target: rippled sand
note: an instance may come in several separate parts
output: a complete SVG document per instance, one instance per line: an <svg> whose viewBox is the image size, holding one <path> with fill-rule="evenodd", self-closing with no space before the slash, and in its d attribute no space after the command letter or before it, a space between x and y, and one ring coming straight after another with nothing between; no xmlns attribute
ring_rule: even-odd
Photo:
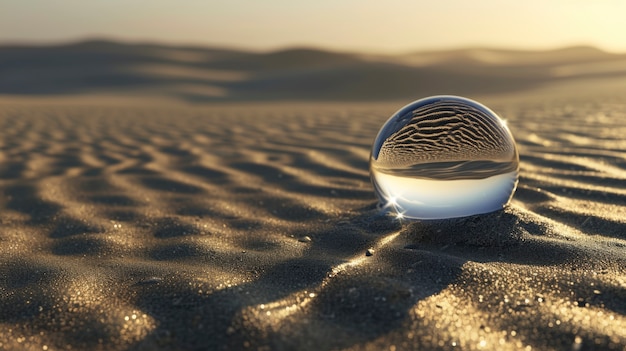
<svg viewBox="0 0 626 351"><path fill-rule="evenodd" d="M199 349L304 350L339 349L399 350L448 349L624 349L626 341L626 101L617 99L578 99L525 103L494 99L486 104L507 119L521 154L520 182L511 206L500 212L463 219L407 223L379 216L368 172L369 149L379 127L403 103L333 104L258 104L191 106L160 103L134 105L92 101L80 104L32 100L4 101L0 108L0 348L12 350L100 349L105 350Z"/></svg>

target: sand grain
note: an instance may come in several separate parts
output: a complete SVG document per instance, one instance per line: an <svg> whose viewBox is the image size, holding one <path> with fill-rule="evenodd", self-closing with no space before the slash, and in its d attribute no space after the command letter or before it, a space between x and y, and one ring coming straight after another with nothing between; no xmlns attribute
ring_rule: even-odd
<svg viewBox="0 0 626 351"><path fill-rule="evenodd" d="M284 103L199 106L171 105L57 104L25 100L3 103L0 112L0 348L36 350L75 349L393 349L561 349L623 349L626 344L626 244L624 204L626 200L626 103L590 99L529 104L497 103L489 106L504 115L517 140L521 156L520 186L510 207L501 212L455 220L403 223L378 215L368 173L369 147L380 126L400 105L391 103L341 104Z"/></svg>

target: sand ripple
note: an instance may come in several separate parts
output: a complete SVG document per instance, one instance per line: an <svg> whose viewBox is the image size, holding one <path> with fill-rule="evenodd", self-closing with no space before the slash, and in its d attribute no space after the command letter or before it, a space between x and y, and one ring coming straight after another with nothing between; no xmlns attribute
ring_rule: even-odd
<svg viewBox="0 0 626 351"><path fill-rule="evenodd" d="M493 106L507 121L518 142L521 159L520 184L511 206L501 212L455 220L403 224L377 215L367 165L372 139L398 104L271 104L201 107L175 106L133 107L5 104L0 110L0 348L13 349L302 349L470 349L622 349L626 343L626 209L626 107L623 103L579 102Z"/></svg>

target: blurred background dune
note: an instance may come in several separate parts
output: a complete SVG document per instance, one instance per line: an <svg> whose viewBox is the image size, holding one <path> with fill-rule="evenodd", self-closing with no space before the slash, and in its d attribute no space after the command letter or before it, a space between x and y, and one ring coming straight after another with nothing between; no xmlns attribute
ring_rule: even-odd
<svg viewBox="0 0 626 351"><path fill-rule="evenodd" d="M385 2L347 0L341 1L320 0L314 3L273 0L260 3L245 0L225 1L183 1L174 3L162 0L98 1L87 3L71 0L63 0L52 3L38 0L4 1L0 19L0 96L76 96L153 97L190 102L288 100L321 101L358 101L405 100L433 94L496 95L533 91L537 89L579 91L609 90L626 85L626 24L621 16L626 12L626 3L615 0L587 1L569 0L512 2L489 0L468 3L458 0L435 2L392 0Z"/></svg>
<svg viewBox="0 0 626 351"><path fill-rule="evenodd" d="M603 82L624 81L626 77L626 55L606 52L593 47L570 47L552 50L528 51L475 48L414 52L406 54L366 54L355 52L336 52L307 48L295 48L265 52L259 52L203 47L187 47L150 44L132 44L101 40L90 40L70 44L43 46L5 45L0 48L0 95L31 95L118 94L128 96L158 96L194 102L259 100L337 100L346 101L408 99L431 94L457 94L461 95L500 94L530 90L556 83L569 85L590 82L589 89L601 89Z"/></svg>

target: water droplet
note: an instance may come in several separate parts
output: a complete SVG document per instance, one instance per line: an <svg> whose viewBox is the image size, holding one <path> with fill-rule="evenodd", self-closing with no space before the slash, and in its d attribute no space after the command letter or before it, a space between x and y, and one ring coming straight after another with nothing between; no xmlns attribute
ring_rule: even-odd
<svg viewBox="0 0 626 351"><path fill-rule="evenodd" d="M517 185L519 165L519 156L514 140L505 122L487 107L475 101L457 96L435 96L416 101L400 109L383 126L376 137L370 159L370 174L381 208L394 214L396 218L429 219L455 218L496 211L508 203Z"/></svg>

